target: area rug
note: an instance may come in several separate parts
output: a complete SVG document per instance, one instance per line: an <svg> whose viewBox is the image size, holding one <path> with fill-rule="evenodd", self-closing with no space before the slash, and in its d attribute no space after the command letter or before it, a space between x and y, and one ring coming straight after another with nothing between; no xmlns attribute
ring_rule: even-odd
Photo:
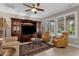
<svg viewBox="0 0 79 59"><path fill-rule="evenodd" d="M53 47L54 46L47 43L43 42L42 41L40 46L40 44L32 44L32 43L20 45L20 56L31 56L41 52L49 49Z"/></svg>

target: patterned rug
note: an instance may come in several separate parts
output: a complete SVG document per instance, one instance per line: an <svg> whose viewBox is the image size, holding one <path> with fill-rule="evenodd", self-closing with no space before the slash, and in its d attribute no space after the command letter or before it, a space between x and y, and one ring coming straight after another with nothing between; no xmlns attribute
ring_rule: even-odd
<svg viewBox="0 0 79 59"><path fill-rule="evenodd" d="M41 52L51 48L54 46L47 43L43 42L40 43L42 44L40 44L34 43L36 44L32 43L20 45L20 56L31 56Z"/></svg>

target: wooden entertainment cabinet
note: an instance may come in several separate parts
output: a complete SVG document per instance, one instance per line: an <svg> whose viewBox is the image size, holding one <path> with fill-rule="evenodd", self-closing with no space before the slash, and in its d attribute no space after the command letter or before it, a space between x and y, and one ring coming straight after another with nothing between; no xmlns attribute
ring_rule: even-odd
<svg viewBox="0 0 79 59"><path fill-rule="evenodd" d="M31 39L33 36L33 34L28 35L24 35L20 32L22 31L21 26L25 24L30 24L28 25L33 24L36 28L36 33L37 31L37 27L39 31L37 32L40 33L41 32L40 28L41 30L41 22L40 21L36 21L24 19L21 19L11 18L11 35L13 36L17 36L18 37L18 41L22 42L26 42L31 41Z"/></svg>

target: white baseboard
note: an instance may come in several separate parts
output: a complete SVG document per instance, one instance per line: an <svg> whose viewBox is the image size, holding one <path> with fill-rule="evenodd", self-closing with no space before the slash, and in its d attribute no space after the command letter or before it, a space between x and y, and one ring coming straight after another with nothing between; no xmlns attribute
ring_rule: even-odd
<svg viewBox="0 0 79 59"><path fill-rule="evenodd" d="M78 48L79 48L79 46L74 44L69 43L68 45L71 46Z"/></svg>

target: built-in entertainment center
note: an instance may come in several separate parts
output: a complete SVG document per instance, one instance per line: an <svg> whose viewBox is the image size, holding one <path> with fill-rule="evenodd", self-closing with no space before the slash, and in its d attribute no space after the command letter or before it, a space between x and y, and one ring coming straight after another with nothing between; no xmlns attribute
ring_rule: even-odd
<svg viewBox="0 0 79 59"><path fill-rule="evenodd" d="M31 37L32 38L34 33L37 32L37 28L40 30L38 32L40 33L41 32L40 27L41 29L40 25L41 27L41 22L40 21L36 21L25 19L21 19L11 18L11 35L13 36L17 36L18 37L18 41L22 42L26 42L31 41Z"/></svg>

